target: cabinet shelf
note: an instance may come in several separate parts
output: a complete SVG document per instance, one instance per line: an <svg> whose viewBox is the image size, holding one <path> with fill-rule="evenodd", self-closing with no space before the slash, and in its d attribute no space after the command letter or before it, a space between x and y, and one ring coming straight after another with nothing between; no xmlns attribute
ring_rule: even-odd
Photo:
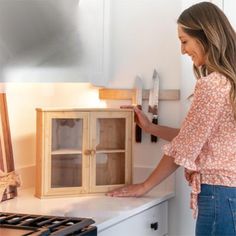
<svg viewBox="0 0 236 236"><path fill-rule="evenodd" d="M59 150L55 150L51 152L51 155L60 155L69 154L67 155L72 154L82 154L82 151L77 149L57 149Z"/></svg>
<svg viewBox="0 0 236 236"><path fill-rule="evenodd" d="M96 150L96 153L125 153L125 150L123 149L113 149L115 150L108 149L110 150L106 149L101 149L103 150L99 149L101 150Z"/></svg>
<svg viewBox="0 0 236 236"><path fill-rule="evenodd" d="M57 149L59 150L55 150L51 152L51 155L62 155L69 154L67 155L74 154L82 154L82 151L81 150L73 149ZM115 150L107 149L99 149L101 150L96 150L96 153L123 153L126 151L123 149L113 149Z"/></svg>

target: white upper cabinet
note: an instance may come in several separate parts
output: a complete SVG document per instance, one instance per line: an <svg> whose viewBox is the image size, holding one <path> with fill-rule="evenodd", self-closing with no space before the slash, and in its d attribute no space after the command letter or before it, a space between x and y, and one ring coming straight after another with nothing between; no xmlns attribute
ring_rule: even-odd
<svg viewBox="0 0 236 236"><path fill-rule="evenodd" d="M228 18L234 29L236 30L236 17L235 13L236 5L236 1L234 0L214 0L210 1L212 2L220 7L224 12Z"/></svg>
<svg viewBox="0 0 236 236"><path fill-rule="evenodd" d="M11 81L18 82L90 82L96 85L105 85L108 79L107 70L109 35L108 29L109 25L109 0L26 0L0 0L0 63L2 70L0 73L0 82Z"/></svg>
<svg viewBox="0 0 236 236"><path fill-rule="evenodd" d="M223 8L225 13L229 19L231 23L235 30L236 30L236 16L235 12L236 8L236 1L234 0L222 0L223 4Z"/></svg>

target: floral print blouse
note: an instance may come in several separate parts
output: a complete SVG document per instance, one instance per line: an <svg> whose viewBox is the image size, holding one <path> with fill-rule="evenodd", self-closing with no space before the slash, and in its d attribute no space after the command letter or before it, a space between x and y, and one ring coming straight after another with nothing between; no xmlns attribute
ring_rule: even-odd
<svg viewBox="0 0 236 236"><path fill-rule="evenodd" d="M222 75L215 71L207 76L197 79L192 103L189 112L184 120L179 133L172 141L163 147L164 154L175 158L175 163L185 167L185 176L189 184L192 188L191 195L191 202L190 206L194 211L194 217L196 217L197 211L197 197L201 190L201 184L209 184L236 187L236 123L230 102L229 95L231 86L229 81Z"/></svg>

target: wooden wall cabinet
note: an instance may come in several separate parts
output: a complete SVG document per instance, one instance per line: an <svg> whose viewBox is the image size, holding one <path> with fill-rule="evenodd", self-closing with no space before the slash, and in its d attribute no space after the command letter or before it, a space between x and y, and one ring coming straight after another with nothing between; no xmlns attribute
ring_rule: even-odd
<svg viewBox="0 0 236 236"><path fill-rule="evenodd" d="M37 142L36 165L36 196L41 198L46 197L76 195L92 193L102 193L126 184L131 183L132 173L132 146L133 114L133 110L115 109L60 109L56 110L48 109L37 109Z"/></svg>

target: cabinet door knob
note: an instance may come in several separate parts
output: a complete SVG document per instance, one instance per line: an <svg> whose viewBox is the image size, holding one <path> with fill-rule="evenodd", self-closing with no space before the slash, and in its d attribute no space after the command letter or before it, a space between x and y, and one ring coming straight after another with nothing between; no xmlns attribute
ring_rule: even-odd
<svg viewBox="0 0 236 236"><path fill-rule="evenodd" d="M87 155L91 155L91 150L88 150L88 149L84 151L84 154Z"/></svg>
<svg viewBox="0 0 236 236"><path fill-rule="evenodd" d="M151 229L155 230L155 232L158 228L158 222L154 222L156 223L151 223L150 227L151 225Z"/></svg>

